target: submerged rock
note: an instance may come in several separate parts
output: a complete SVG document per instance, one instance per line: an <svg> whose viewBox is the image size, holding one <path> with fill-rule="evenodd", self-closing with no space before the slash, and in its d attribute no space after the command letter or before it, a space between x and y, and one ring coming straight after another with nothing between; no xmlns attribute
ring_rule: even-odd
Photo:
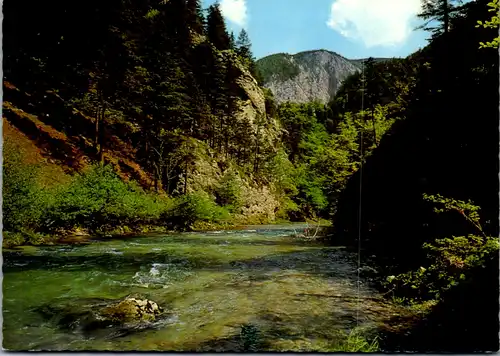
<svg viewBox="0 0 500 356"><path fill-rule="evenodd" d="M98 335L105 337L116 337L153 326L156 321L165 316L164 310L156 302L143 298L128 296L119 301L113 300L91 299L68 302L52 305L44 305L34 310L39 313L46 319L57 325L59 328L87 334Z"/></svg>
<svg viewBox="0 0 500 356"><path fill-rule="evenodd" d="M150 321L154 321L158 315L162 313L162 308L160 308L156 302L145 299L139 299L128 297L117 303L102 309L100 313L104 318L117 322L144 321L142 320Z"/></svg>

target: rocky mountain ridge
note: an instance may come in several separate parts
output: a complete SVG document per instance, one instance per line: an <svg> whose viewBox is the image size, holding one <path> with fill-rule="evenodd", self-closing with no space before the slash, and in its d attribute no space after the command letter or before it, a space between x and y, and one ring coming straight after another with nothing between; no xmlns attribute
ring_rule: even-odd
<svg viewBox="0 0 500 356"><path fill-rule="evenodd" d="M346 78L351 75L361 70L361 64L365 59L350 60L334 52L326 50L314 50L297 53L293 55L284 53L275 54L262 58L257 61L258 68L263 78L264 86L272 91L278 104L289 101L300 103L315 101L326 103L331 100ZM375 61L383 61L385 58L376 58Z"/></svg>

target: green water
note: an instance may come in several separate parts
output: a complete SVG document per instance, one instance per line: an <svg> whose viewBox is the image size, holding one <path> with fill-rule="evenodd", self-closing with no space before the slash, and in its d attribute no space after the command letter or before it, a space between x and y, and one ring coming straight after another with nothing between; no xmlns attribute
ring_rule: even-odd
<svg viewBox="0 0 500 356"><path fill-rule="evenodd" d="M26 247L18 251L4 251L3 308L3 347L10 350L54 350L235 351L253 350L266 351L329 351L344 340L346 333L356 327L374 333L399 311L396 307L386 303L362 280L358 291L355 259L341 247L330 247L292 237L294 232L303 230L305 225L256 226L243 230L146 236L94 241L79 245L62 245L37 248ZM75 330L62 329L51 319L37 311L42 305L76 305L94 298L99 300L118 299L134 293L155 301L167 311L166 316L144 328L117 335L106 331L90 334Z"/></svg>

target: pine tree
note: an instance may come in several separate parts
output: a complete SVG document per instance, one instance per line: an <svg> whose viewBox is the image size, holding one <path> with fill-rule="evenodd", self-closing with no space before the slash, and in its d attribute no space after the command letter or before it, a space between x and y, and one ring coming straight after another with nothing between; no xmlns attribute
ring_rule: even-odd
<svg viewBox="0 0 500 356"><path fill-rule="evenodd" d="M241 29L240 33L236 42L236 50L239 55L243 58L247 60L251 60L253 57L251 50L251 43L248 34L245 29Z"/></svg>
<svg viewBox="0 0 500 356"><path fill-rule="evenodd" d="M209 41L213 43L215 47L219 50L226 50L230 48L230 39L226 27L222 13L220 8L220 4L217 2L209 7L208 11L207 24L207 33Z"/></svg>
<svg viewBox="0 0 500 356"><path fill-rule="evenodd" d="M236 104L238 87L236 84L236 79L239 74L238 70L229 59L226 64L225 83L226 104L224 112L224 116L225 126L223 131L225 151L227 157L231 152L234 153L234 150L230 150L230 145L233 144L233 140L235 135L235 128L232 122L236 108Z"/></svg>
<svg viewBox="0 0 500 356"><path fill-rule="evenodd" d="M251 42L249 38L248 34L245 29L242 29L240 33L236 42L236 51L240 57L244 64L248 69L252 75L257 81L261 85L263 84L263 80L258 69L256 64L255 59L251 50Z"/></svg>
<svg viewBox="0 0 500 356"><path fill-rule="evenodd" d="M236 42L235 38L234 33L232 30L229 37L229 49L234 50L235 50L236 46Z"/></svg>
<svg viewBox="0 0 500 356"><path fill-rule="evenodd" d="M191 42L191 37L189 25L190 21L189 15L190 15L187 5L186 0L170 0L167 2L162 4L161 17L163 17L163 21L165 28L174 48L184 57L187 55Z"/></svg>
<svg viewBox="0 0 500 356"><path fill-rule="evenodd" d="M443 34L447 34L450 29L450 21L460 9L459 4L462 4L462 0L422 0L422 12L417 15L426 22L416 29L422 29L431 32L433 37ZM436 27L431 24L436 21L439 23Z"/></svg>
<svg viewBox="0 0 500 356"><path fill-rule="evenodd" d="M364 72L365 90L366 106L370 111L370 115L372 122L373 128L374 142L376 146L378 144L377 139L377 134L375 124L375 120L374 115L375 107L379 102L379 101L383 86L381 83L382 78L380 73L377 69L375 65L375 61L373 57L369 57L364 63Z"/></svg>
<svg viewBox="0 0 500 356"><path fill-rule="evenodd" d="M204 31L204 18L202 8L199 0L187 0L186 7L187 11L187 15L186 17L187 21L186 23L189 28L193 31L201 35Z"/></svg>

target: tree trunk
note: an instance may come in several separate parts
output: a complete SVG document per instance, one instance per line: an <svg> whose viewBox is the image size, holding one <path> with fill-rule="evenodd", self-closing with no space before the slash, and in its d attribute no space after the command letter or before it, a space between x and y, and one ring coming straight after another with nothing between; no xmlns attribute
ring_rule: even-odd
<svg viewBox="0 0 500 356"><path fill-rule="evenodd" d="M95 153L97 157L99 154L99 128L100 114L100 110L99 106L96 110L95 119L95 134L94 141Z"/></svg>
<svg viewBox="0 0 500 356"><path fill-rule="evenodd" d="M374 115L374 109L372 106L371 112L371 116L373 128L374 140L374 142L376 146L378 145L377 138L376 128L375 124Z"/></svg>
<svg viewBox="0 0 500 356"><path fill-rule="evenodd" d="M259 144L259 140L260 126L258 123L257 127L256 142L255 154L254 163L254 173L256 173L258 169L258 162Z"/></svg>
<svg viewBox="0 0 500 356"><path fill-rule="evenodd" d="M188 193L187 192L187 186L188 170L188 161L186 158L185 167L185 171L184 188L184 194Z"/></svg>
<svg viewBox="0 0 500 356"><path fill-rule="evenodd" d="M223 135L223 118L221 115L220 120L220 132L221 138L219 140L219 153L222 150L223 140L222 141Z"/></svg>
<svg viewBox="0 0 500 356"><path fill-rule="evenodd" d="M166 194L170 194L170 182L168 168L166 165L164 165L163 170L163 184L164 190L168 193Z"/></svg>
<svg viewBox="0 0 500 356"><path fill-rule="evenodd" d="M156 164L155 163L155 167L154 182L154 188L156 193L158 193L158 169Z"/></svg>
<svg viewBox="0 0 500 356"><path fill-rule="evenodd" d="M104 130L105 110L106 110L103 93L101 92L100 96L101 102L101 110L100 127L98 127L97 136L98 136L99 144L99 151L98 158L101 165L103 165L104 161Z"/></svg>
<svg viewBox="0 0 500 356"><path fill-rule="evenodd" d="M443 0L443 4L442 2L443 8L443 12L444 20L443 18L444 26L444 32L446 35L449 31L449 13L448 0Z"/></svg>
<svg viewBox="0 0 500 356"><path fill-rule="evenodd" d="M99 161L101 164L101 166L104 162L104 116L105 108L103 108L101 115L101 123L100 121L101 127L99 133Z"/></svg>

